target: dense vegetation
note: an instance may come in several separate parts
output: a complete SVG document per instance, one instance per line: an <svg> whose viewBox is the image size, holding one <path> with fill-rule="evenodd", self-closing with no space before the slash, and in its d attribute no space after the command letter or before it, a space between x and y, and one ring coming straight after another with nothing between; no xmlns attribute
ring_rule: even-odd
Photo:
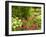
<svg viewBox="0 0 46 37"><path fill-rule="evenodd" d="M41 29L41 8L39 7L35 7L23 6L12 6L12 31L16 31L23 30L36 30Z"/></svg>

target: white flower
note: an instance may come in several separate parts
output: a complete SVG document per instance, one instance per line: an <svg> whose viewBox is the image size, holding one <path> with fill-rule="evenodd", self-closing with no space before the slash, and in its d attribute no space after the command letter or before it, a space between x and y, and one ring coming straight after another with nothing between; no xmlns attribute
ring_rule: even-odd
<svg viewBox="0 0 46 37"><path fill-rule="evenodd" d="M18 20L21 21L21 20L22 19Z"/></svg>

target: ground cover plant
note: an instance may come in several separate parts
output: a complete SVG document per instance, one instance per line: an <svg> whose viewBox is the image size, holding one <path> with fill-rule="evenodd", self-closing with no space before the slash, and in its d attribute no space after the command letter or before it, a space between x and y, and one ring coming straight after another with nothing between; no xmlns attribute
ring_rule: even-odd
<svg viewBox="0 0 46 37"><path fill-rule="evenodd" d="M41 7L37 7L27 6L12 6L12 31L17 31L30 30L40 30L41 28Z"/></svg>

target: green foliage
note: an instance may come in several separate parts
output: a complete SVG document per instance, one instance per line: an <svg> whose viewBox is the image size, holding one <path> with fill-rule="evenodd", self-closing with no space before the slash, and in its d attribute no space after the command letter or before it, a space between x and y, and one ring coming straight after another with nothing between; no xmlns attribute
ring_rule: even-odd
<svg viewBox="0 0 46 37"><path fill-rule="evenodd" d="M34 23L38 23L36 24L41 27L41 8L39 7L35 7L23 6L12 6L12 30L15 31L17 30L15 29L23 25L26 25L32 27L30 26ZM27 20L27 18L31 18L29 17L33 18L31 17L36 16L31 20ZM22 20L26 20L28 22L22 22ZM22 29L23 31L23 28Z"/></svg>
<svg viewBox="0 0 46 37"><path fill-rule="evenodd" d="M28 13L29 8L27 7L16 6L12 6L12 13L13 11L12 16L15 17L19 17L20 18L25 17L29 14Z"/></svg>
<svg viewBox="0 0 46 37"><path fill-rule="evenodd" d="M12 16L12 29L15 30L16 30L17 27L22 26L22 24L21 19L18 20L17 18L19 17L13 18Z"/></svg>
<svg viewBox="0 0 46 37"><path fill-rule="evenodd" d="M41 15L37 16L34 20L37 24L41 24Z"/></svg>

